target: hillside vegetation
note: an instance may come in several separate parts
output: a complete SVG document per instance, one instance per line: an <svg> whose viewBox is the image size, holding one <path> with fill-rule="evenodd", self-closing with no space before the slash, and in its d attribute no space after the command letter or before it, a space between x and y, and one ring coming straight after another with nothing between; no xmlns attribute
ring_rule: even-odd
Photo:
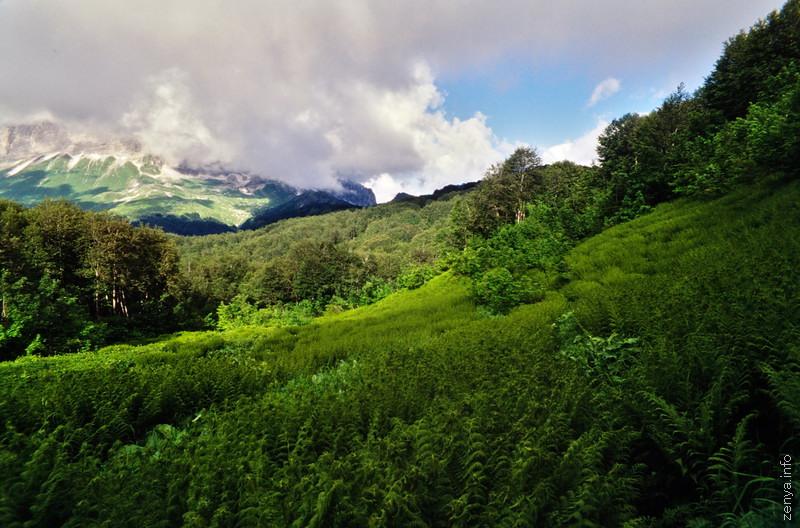
<svg viewBox="0 0 800 528"><path fill-rule="evenodd" d="M368 307L320 318L307 326L278 329L242 328L228 332L186 334L143 347L119 346L88 354L25 360L0 365L5 480L0 513L4 526L31 525L197 526L296 525L357 526L521 524L526 526L719 524L776 519L783 499L775 471L776 455L796 449L799 429L800 359L798 344L800 289L791 272L800 267L800 184L793 182L751 187L712 202L684 201L661 206L653 213L592 238L567 255L571 278L536 304L519 307L503 318L479 318L462 280L446 273L417 290L398 293Z"/></svg>
<svg viewBox="0 0 800 528"><path fill-rule="evenodd" d="M337 309L367 304L387 295L398 288L418 286L438 272L440 258L444 250L449 216L453 206L463 199L464 192L454 190L439 196L430 196L363 209L342 211L316 217L289 219L258 230L210 236L178 239L178 248L184 273L188 279L193 305L197 311L213 312L221 303L234 304L245 310L307 300L311 313L318 313L331 303Z"/></svg>
<svg viewBox="0 0 800 528"><path fill-rule="evenodd" d="M52 355L178 330L224 328L253 324L272 326L303 323L323 313L367 305L399 289L414 288L447 268L471 279L468 290L485 315L504 314L515 306L538 301L566 273L564 254L580 241L607 228L647 213L659 204L684 196L719 197L743 185L798 176L795 159L800 159L800 2L791 0L781 9L730 40L704 85L692 95L680 87L649 115L629 114L613 121L599 138L599 165L585 168L566 161L544 166L535 149L521 146L505 161L490 167L475 188L312 218L287 220L257 231L187 239L159 237L144 228L131 229L122 218L79 210L77 206L50 200L29 208L0 199L0 288L4 307L0 319L0 358L11 359L30 353ZM55 324L52 314L61 314L68 324Z"/></svg>

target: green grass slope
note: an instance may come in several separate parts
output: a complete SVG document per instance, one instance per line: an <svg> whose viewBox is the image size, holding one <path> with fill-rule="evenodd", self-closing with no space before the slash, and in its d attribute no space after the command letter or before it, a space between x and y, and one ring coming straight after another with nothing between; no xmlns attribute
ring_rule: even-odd
<svg viewBox="0 0 800 528"><path fill-rule="evenodd" d="M245 328L225 333L192 333L141 346L120 345L89 354L42 359L27 358L0 366L0 523L4 526L549 526L766 526L780 520L783 496L777 465L779 455L796 453L800 421L800 290L795 274L800 268L800 184L754 187L712 202L682 201L658 207L652 214L609 230L577 247L569 256L569 276L541 302L517 308L508 317L480 318L469 299L464 281L446 273L417 290L397 293L371 306L318 319L308 326L277 329Z"/></svg>

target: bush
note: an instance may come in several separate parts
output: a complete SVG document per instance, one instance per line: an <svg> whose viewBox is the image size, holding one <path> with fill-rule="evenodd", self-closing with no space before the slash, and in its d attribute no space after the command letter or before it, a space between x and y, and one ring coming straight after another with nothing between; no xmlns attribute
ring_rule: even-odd
<svg viewBox="0 0 800 528"><path fill-rule="evenodd" d="M487 308L493 314L507 314L512 308L521 304L534 302L542 299L547 287L546 275L538 270L531 270L515 278L509 270L503 267L490 269L474 276L470 290L477 303Z"/></svg>

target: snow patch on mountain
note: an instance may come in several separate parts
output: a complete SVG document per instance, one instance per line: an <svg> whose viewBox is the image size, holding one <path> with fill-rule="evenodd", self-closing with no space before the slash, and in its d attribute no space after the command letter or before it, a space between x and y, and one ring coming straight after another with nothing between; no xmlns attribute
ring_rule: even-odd
<svg viewBox="0 0 800 528"><path fill-rule="evenodd" d="M12 166L11 170L7 173L7 177L14 176L19 173L34 162L36 159L31 159L29 160L23 161L14 166Z"/></svg>

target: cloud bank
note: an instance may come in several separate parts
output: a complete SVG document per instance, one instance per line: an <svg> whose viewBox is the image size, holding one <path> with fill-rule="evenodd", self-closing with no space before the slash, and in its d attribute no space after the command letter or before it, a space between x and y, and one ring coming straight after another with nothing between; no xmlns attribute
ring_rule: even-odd
<svg viewBox="0 0 800 528"><path fill-rule="evenodd" d="M43 116L113 132L137 134L147 148L175 163L203 164L216 161L302 186L332 186L340 176L375 183L392 181L397 188L427 193L440 185L478 179L489 164L507 155L508 143L497 137L481 112L459 120L446 114L446 99L435 79L475 71L508 53L523 56L533 70L541 61L562 61L575 67L624 73L648 64L663 64L710 39L718 48L729 31L717 35L709 30L711 16L723 28L731 0L652 2L613 0L606 2L551 2L543 0L509 0L455 4L448 0L405 0L401 2L288 0L140 0L134 3L117 0L1 0L0 5L0 61L4 77L0 85L0 122L21 121ZM606 97L616 89L609 78L592 99ZM757 16L766 13L762 0L747 3ZM581 138L560 151L583 151Z"/></svg>

